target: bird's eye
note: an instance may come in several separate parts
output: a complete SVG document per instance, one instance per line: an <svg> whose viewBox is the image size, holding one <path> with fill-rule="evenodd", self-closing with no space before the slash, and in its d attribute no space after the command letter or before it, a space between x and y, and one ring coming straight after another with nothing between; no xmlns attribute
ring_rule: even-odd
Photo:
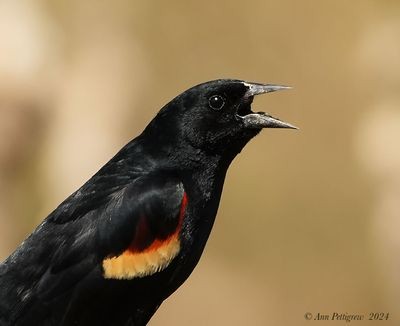
<svg viewBox="0 0 400 326"><path fill-rule="evenodd" d="M217 110L221 110L225 103L225 99L222 96L218 95L214 95L209 98L209 105L212 109Z"/></svg>

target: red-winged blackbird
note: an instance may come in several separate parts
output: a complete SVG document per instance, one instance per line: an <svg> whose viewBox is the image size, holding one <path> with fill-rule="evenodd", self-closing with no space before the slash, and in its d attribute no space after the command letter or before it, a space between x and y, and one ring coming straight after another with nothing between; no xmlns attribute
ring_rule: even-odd
<svg viewBox="0 0 400 326"><path fill-rule="evenodd" d="M265 113L252 113L251 106L254 95L286 89L284 86L249 83L237 80L217 80L198 85L186 91L167 104L148 125L143 132L124 147L86 183L57 207L0 267L0 325L145 325L163 301L175 291L189 276L200 258L213 225L218 207L226 173L231 162L247 143L264 128L296 128Z"/></svg>

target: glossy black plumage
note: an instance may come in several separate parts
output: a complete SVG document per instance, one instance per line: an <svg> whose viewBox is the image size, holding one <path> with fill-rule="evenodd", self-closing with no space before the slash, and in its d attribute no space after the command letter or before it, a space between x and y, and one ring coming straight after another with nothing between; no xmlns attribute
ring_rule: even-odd
<svg viewBox="0 0 400 326"><path fill-rule="evenodd" d="M48 216L11 256L0 265L0 325L145 325L161 303L185 281L199 260L214 222L220 199L226 172L232 160L252 137L265 127L292 127L266 114L255 114L249 109L254 95L274 90L279 86L251 84L236 80L218 80L199 85L184 92L164 107L140 135L129 143L95 175Z"/></svg>

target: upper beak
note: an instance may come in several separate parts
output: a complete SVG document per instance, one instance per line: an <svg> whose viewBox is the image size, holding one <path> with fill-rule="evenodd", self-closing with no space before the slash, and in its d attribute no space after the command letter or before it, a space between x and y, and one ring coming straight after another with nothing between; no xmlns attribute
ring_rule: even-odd
<svg viewBox="0 0 400 326"><path fill-rule="evenodd" d="M278 85L268 84L248 83L244 83L248 88L248 90L244 96L248 97L261 94L283 90L291 89L291 87L289 86Z"/></svg>
<svg viewBox="0 0 400 326"><path fill-rule="evenodd" d="M283 128L298 129L297 127L286 122L282 121L267 114L263 112L253 113L248 114L243 117L245 127L254 129L263 128ZM267 84L249 83L243 83L249 88L245 95L246 98L252 97L256 95L283 90L290 89L292 88L288 86Z"/></svg>

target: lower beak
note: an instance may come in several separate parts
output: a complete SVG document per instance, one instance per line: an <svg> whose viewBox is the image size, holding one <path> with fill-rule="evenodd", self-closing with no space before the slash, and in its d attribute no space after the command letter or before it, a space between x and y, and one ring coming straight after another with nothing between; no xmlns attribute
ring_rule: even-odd
<svg viewBox="0 0 400 326"><path fill-rule="evenodd" d="M267 128L281 128L298 129L297 127L286 122L282 121L267 114L263 112L257 113L251 113L244 116L243 117L244 124L246 128L256 129ZM248 87L248 91L245 93L245 97L249 98L256 95L283 90L291 89L291 87L287 86L267 84L249 83L243 83Z"/></svg>
<svg viewBox="0 0 400 326"><path fill-rule="evenodd" d="M259 112L261 113L252 113L247 115L243 117L244 121L244 124L246 128L256 129L263 128L281 128L298 129L297 127L286 122L282 121L267 114L263 112Z"/></svg>

